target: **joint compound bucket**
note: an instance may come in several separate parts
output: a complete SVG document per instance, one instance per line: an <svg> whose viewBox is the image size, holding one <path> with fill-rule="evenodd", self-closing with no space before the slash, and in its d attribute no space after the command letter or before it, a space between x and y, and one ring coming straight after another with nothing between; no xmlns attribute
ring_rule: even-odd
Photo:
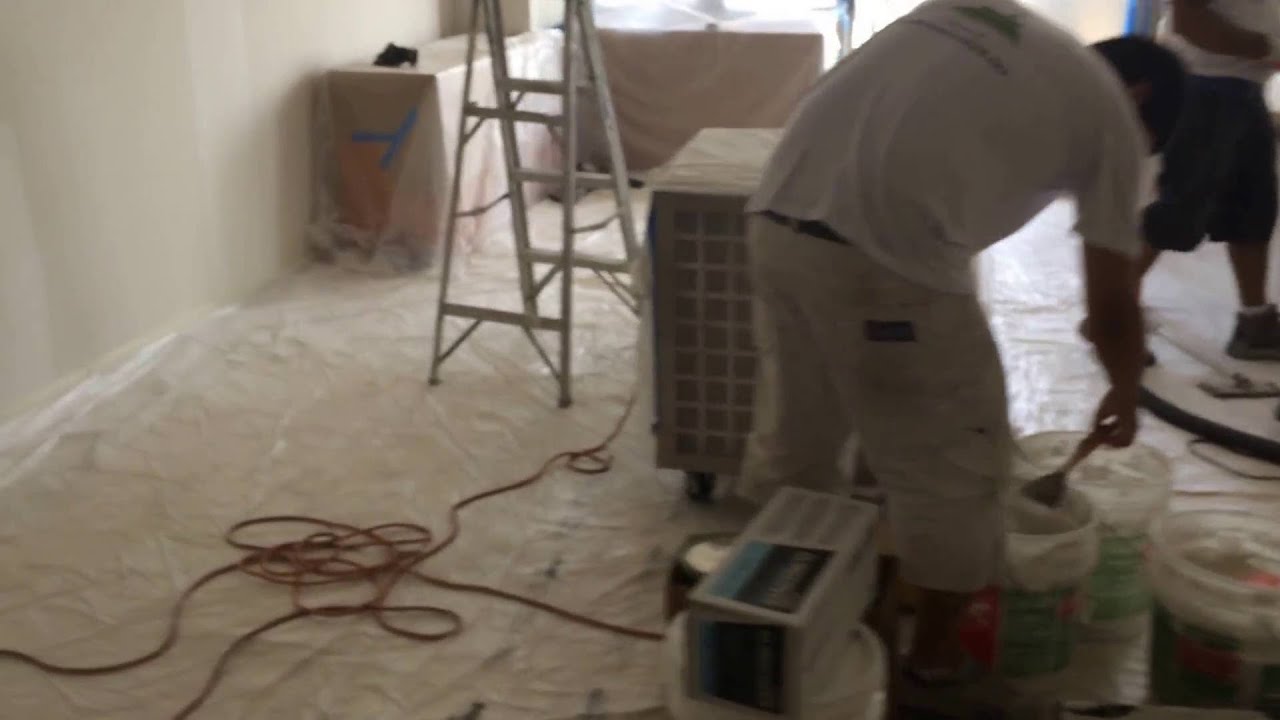
<svg viewBox="0 0 1280 720"><path fill-rule="evenodd" d="M983 667L1010 678L1037 678L1065 671L1075 650L1078 620L1088 580L1098 561L1099 549L1096 515L1088 497L1076 489L1069 490L1061 508L1052 511L1027 499L1015 490L1007 498L1006 543L1000 585L982 591L971 603L961 629L962 640L973 659Z"/></svg>
<svg viewBox="0 0 1280 720"><path fill-rule="evenodd" d="M1155 598L1155 614L1152 641L1152 692L1158 703L1193 707L1252 709L1280 718L1280 525L1275 517L1228 511L1197 511L1174 514L1157 520L1152 529L1150 580Z"/></svg>
<svg viewBox="0 0 1280 720"><path fill-rule="evenodd" d="M1168 458L1155 449L1140 444L1123 449L1099 448L1077 467L1069 477L1070 484L1089 498L1097 515L1100 544L1099 564L1090 579L1082 620L1085 635L1109 639L1129 639L1140 635L1148 628L1152 599L1145 573L1145 556L1151 523L1168 509L1172 489L1171 470ZM1055 432L1034 435L1019 441L1025 458L1041 473L1061 466L1084 438L1084 433Z"/></svg>
<svg viewBox="0 0 1280 720"><path fill-rule="evenodd" d="M886 716L889 674L888 655L875 633L863 624L841 629L848 637L844 648L836 648L814 671L818 692L807 698L798 713L788 714L786 720L883 720ZM697 701L688 697L684 685L686 674L686 616L682 613L669 625L664 642L662 678L668 710L675 720L747 720L759 717L758 713L744 709L739 711L730 706Z"/></svg>

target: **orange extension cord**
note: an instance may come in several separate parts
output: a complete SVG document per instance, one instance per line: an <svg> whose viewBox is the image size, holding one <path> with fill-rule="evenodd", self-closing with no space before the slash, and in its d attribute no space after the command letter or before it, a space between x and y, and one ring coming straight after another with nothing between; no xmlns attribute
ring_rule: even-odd
<svg viewBox="0 0 1280 720"><path fill-rule="evenodd" d="M198 695L174 715L175 720L187 719L206 702L221 681L232 658L258 637L278 627L303 618L369 616L388 633L420 642L435 642L456 636L464 630L462 618L450 609L424 605L395 605L388 598L401 581L411 576L430 585L448 590L491 596L541 610L574 623L625 636L652 641L662 640L661 633L618 625L492 587L452 581L422 572L418 567L453 544L461 534L460 512L469 505L536 484L560 463L580 474L597 475L610 471L613 459L606 450L621 432L635 405L634 394L620 419L602 442L588 449L560 452L546 461L534 474L512 483L475 494L451 505L448 534L437 543L430 528L414 523L392 523L362 528L324 519L301 516L275 516L250 519L233 525L224 536L227 544L243 553L241 559L208 572L185 589L172 607L167 633L157 648L137 658L109 665L74 667L53 664L16 650L0 648L0 659L18 660L50 674L69 676L107 675L133 669L160 658L176 645L185 607L202 587L223 576L240 572L290 590L294 611L264 623L235 639L220 655ZM368 584L369 599L355 604L307 605L303 596L307 588L342 584ZM300 539L267 546L253 544L236 539L238 534L249 527L295 525L312 530ZM451 627L437 632L413 631L392 623L391 616L415 613L446 620Z"/></svg>

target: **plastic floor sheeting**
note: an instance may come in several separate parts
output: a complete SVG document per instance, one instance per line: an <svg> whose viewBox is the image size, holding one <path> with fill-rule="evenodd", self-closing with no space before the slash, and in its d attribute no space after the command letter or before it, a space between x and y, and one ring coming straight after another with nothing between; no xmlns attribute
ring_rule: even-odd
<svg viewBox="0 0 1280 720"><path fill-rule="evenodd" d="M0 643L60 664L107 664L142 654L158 644L174 597L202 573L239 557L221 538L230 525L248 517L279 514L310 515L360 525L412 520L445 533L448 506L466 495L528 475L554 450L591 446L617 421L636 382L637 323L601 284L583 275L577 313L575 407L557 410L553 382L522 335L511 329L483 328L445 365L443 386L426 386L436 285L429 277L378 279L315 266L255 299L151 348L113 376L96 378L54 407L12 423L0 433ZM389 636L367 618L305 619L267 632L233 656L222 683L193 718L560 720L574 718L662 718L657 645L579 626L499 599L446 592L407 580L392 598L399 603L442 604L459 612L467 627L459 637L425 645ZM591 477L558 470L540 484L465 510L460 541L426 568L454 580L489 584L621 624L660 630L662 589L671 551L692 531L732 528L745 517L732 502L705 509L687 503L680 474L655 471L648 414L640 407L613 448L614 472ZM982 261L984 292L1005 352L1015 421L1021 431L1084 428L1103 383L1089 351L1075 336L1080 290L1071 208L1059 205ZM209 584L192 601L177 646L154 664L108 677L56 677L0 659L0 718L149 720L173 717L203 687L219 654L241 634L290 608L286 590L233 574ZM1161 267L1149 295L1157 312L1200 318L1227 333L1234 296L1224 261L1212 249ZM1150 421L1142 437L1176 459L1178 501L1280 509L1280 485L1234 480L1186 455L1184 435ZM1081 671L1062 681L1072 697L1134 701L1144 693L1143 647L1082 647ZM458 289L513 307L511 259L497 251L470 261ZM553 238L557 208L538 207L542 238Z"/></svg>

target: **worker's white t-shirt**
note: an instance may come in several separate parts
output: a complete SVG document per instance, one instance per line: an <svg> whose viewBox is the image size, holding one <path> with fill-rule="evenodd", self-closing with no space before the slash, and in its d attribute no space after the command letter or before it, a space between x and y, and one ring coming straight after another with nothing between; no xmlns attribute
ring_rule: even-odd
<svg viewBox="0 0 1280 720"><path fill-rule="evenodd" d="M1266 82L1274 71L1266 60L1253 60L1214 53L1201 49L1173 31L1171 4L1166 3L1164 16L1158 31L1158 38L1181 57L1191 73L1211 77L1235 77L1261 83ZM1210 0L1208 8L1239 28L1263 34L1275 41L1280 41L1280 0Z"/></svg>
<svg viewBox="0 0 1280 720"><path fill-rule="evenodd" d="M1102 58L1055 25L1013 0L932 0L885 29L823 77L792 118L747 209L752 212L769 210L793 219L821 221L883 265L916 282L947 292L973 292L971 259L982 250L1015 232L1062 194L1076 195L1079 212L1078 230L1087 244L1134 256L1140 247L1138 184L1149 145L1124 85Z"/></svg>

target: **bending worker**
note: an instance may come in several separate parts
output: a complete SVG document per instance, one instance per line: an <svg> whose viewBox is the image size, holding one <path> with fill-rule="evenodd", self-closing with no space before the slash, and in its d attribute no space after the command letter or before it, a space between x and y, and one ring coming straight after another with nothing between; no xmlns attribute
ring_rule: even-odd
<svg viewBox="0 0 1280 720"><path fill-rule="evenodd" d="M1132 443L1144 344L1134 271L1140 249L1139 188L1142 165L1171 136L1181 106L1185 77L1174 54L1143 38L1122 38L1085 48L1066 32L1013 0L932 0L888 27L826 75L794 114L750 204L749 244L757 307L756 340L763 371L741 490L759 501L783 484L838 492L836 463L846 437L858 433L864 460L886 496L888 521L905 581L920 590L914 644L902 676L903 702L960 717L1038 717L1039 705L1018 700L972 672L959 643L958 623L972 594L996 580L1004 535L999 497L1013 451L1002 365L974 286L971 258L1027 223L1060 194L1076 198L1093 343L1111 385L1096 413L1106 444L1121 447Z"/></svg>

